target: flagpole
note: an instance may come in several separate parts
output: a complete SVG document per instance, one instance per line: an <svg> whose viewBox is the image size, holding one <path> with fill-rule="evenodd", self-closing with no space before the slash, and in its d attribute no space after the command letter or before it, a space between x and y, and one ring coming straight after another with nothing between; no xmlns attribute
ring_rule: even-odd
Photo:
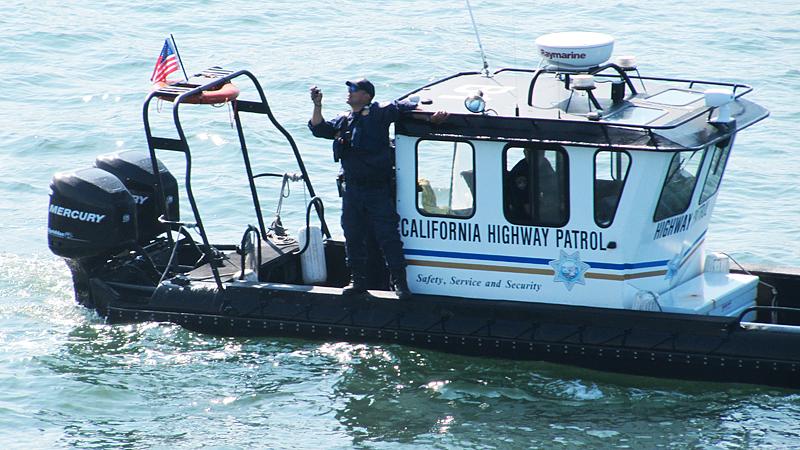
<svg viewBox="0 0 800 450"><path fill-rule="evenodd" d="M187 75L178 50L177 45L171 32L170 34L170 38L172 41L173 45L175 49L176 55L180 64L181 68L183 72L184 73L185 81L188 81L188 77Z"/></svg>

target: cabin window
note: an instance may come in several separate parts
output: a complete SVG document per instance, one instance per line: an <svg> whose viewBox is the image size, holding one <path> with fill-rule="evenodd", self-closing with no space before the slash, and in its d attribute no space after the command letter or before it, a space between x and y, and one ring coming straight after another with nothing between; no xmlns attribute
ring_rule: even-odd
<svg viewBox="0 0 800 450"><path fill-rule="evenodd" d="M523 225L537 225L555 227L563 226L568 222L569 216L568 168L566 152L560 148L532 148L510 147L504 151L504 180L503 193L505 218L511 223Z"/></svg>
<svg viewBox="0 0 800 450"><path fill-rule="evenodd" d="M696 183L698 173L701 165L704 152L698 150L692 151L676 152L671 161L659 199L654 216L654 221L658 222L663 219L683 213L688 209Z"/></svg>
<svg viewBox="0 0 800 450"><path fill-rule="evenodd" d="M699 202L703 203L716 193L719 187L731 147L731 139L727 139L716 144L714 148L714 152L712 156Z"/></svg>
<svg viewBox="0 0 800 450"><path fill-rule="evenodd" d="M599 151L595 154L594 173L594 218L597 225L601 227L607 227L611 225L614 219L628 173L630 165L630 157L626 152L616 151Z"/></svg>
<svg viewBox="0 0 800 450"><path fill-rule="evenodd" d="M429 140L420 140L417 145L416 159L417 175L417 198L416 203L418 211L424 215L453 217L458 218L468 218L472 216L475 209L474 186L474 150L470 143L464 142Z"/></svg>

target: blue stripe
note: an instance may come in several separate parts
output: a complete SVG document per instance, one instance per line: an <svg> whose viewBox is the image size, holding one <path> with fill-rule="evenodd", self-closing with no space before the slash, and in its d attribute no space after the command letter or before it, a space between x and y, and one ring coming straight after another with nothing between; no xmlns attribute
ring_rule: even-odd
<svg viewBox="0 0 800 450"><path fill-rule="evenodd" d="M409 249L404 249L405 255L434 256L461 259L486 260L492 261L515 262L534 264L547 264L551 261L550 259L509 256L494 255L471 253L452 252Z"/></svg>
<svg viewBox="0 0 800 450"><path fill-rule="evenodd" d="M536 258L514 256L496 255L473 253L455 252L412 249L406 248L404 251L406 255L428 256L449 258L509 262L548 265L552 259ZM669 260L660 260L637 263L628 263L618 264L598 262L585 262L593 268L613 270L626 270L665 266Z"/></svg>
<svg viewBox="0 0 800 450"><path fill-rule="evenodd" d="M707 230L704 230L692 245L690 246L689 251L686 252L689 253L695 245L697 245L705 236L707 232Z"/></svg>

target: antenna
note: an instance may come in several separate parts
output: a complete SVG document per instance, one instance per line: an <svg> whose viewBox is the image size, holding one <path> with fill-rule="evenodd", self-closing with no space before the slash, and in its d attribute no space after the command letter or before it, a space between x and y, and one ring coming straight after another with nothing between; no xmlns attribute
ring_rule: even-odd
<svg viewBox="0 0 800 450"><path fill-rule="evenodd" d="M484 51L482 45L478 31L477 25L474 18L471 6L469 0L465 0L471 19L473 27L479 47L481 54L483 62L483 71L486 77L491 77L488 67L488 65Z"/></svg>
<svg viewBox="0 0 800 450"><path fill-rule="evenodd" d="M172 41L173 46L175 50L178 61L184 74L185 80L188 81L188 77L187 75L181 59L178 50L177 45L171 32L170 34L170 38Z"/></svg>

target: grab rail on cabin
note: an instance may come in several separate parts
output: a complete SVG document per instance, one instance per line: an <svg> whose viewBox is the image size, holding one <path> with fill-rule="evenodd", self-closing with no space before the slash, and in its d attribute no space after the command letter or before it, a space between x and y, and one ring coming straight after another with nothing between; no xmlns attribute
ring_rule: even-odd
<svg viewBox="0 0 800 450"><path fill-rule="evenodd" d="M638 93L633 84L632 80L649 81L658 81L682 83L688 83L688 89L694 89L694 84L729 87L733 88L733 93L735 98L739 98L753 91L752 86L746 84L688 79L644 76L638 75L634 76L628 74L626 70L614 64L607 64L589 72L592 76L607 78L614 78L618 75L598 73L601 71L609 68L613 68L619 71L619 75L626 83L635 95ZM544 73L559 73L559 71L547 70L535 70L506 68L496 71L499 73L504 71L515 72L529 72L535 74L531 81L529 88L528 99L528 106L532 106L532 97L533 87L539 74ZM673 128L680 125L659 126L651 127L656 129L663 128ZM567 74L572 74L572 72L563 72Z"/></svg>
<svg viewBox="0 0 800 450"><path fill-rule="evenodd" d="M512 116L491 117L492 125L486 126L482 125L482 120L486 120L484 116L473 114L458 114L453 116L446 122L458 126L459 121L464 122L461 128L472 131L471 137L478 139L492 139L492 135L486 131L506 126L494 121L507 120L517 122L528 122L533 129L546 129L548 125L567 124L582 127L597 127L603 139L593 140L541 138L540 142L559 143L566 145L588 145L613 148L649 149L669 151L677 151L691 149L680 145L670 145L669 140L655 133L660 130L671 130L682 126L704 115L712 115L714 108L704 107L688 112L683 108L666 106L677 116L672 121L658 125L604 121L602 116L592 119L582 117L578 119L561 116L556 119L548 117ZM594 69L595 76L607 78L616 78L621 77L633 92L637 92L633 86L635 80L681 83L686 83L689 90L701 85L731 88L736 100L753 91L753 87L745 84L691 79L652 77L631 74L625 69L613 64L608 64ZM723 127L709 140L697 143L697 148L710 145L763 119L770 114L762 108L753 111L742 121L737 123L735 127ZM432 111L420 111L410 116L420 120L418 132L446 138L463 137L463 133L451 133L446 125L435 128L424 123ZM630 141L623 144L613 141L610 135L614 130L640 132L649 138L647 143ZM400 97L399 99L408 98L434 86L459 77L482 75L475 71L459 73L431 82ZM496 71L495 75L504 72L516 72L533 74L529 91L529 105L534 82L540 73L557 73L551 70L504 68ZM508 135L498 136L509 141L537 142L536 138ZM609 68L616 70L620 74L598 73ZM506 130L514 130L520 127L509 123ZM648 102L639 92L639 101Z"/></svg>
<svg viewBox="0 0 800 450"><path fill-rule="evenodd" d="M752 86L736 83L706 81L674 78L634 76L629 75L627 70L613 63L609 63L594 68L588 71L589 75L606 78L613 78L620 77L631 90L632 95L638 95L632 80L649 81L663 81L689 84L688 88L692 89L695 84L730 87L733 89L734 98L739 98L753 90ZM655 125L620 123L611 124L615 126L646 129L649 133L655 130L667 130L679 127L709 112L714 108L706 107L694 113L683 116L677 121L664 125ZM568 76L578 72L544 69L546 70L535 70L528 91L527 106L533 106L533 92L535 84L539 76L544 73L562 73ZM615 69L618 74L606 74L600 73L608 69ZM600 125L608 125L600 120L587 122ZM518 69L501 69L498 73L504 70L513 71ZM742 92L735 92L741 88Z"/></svg>

